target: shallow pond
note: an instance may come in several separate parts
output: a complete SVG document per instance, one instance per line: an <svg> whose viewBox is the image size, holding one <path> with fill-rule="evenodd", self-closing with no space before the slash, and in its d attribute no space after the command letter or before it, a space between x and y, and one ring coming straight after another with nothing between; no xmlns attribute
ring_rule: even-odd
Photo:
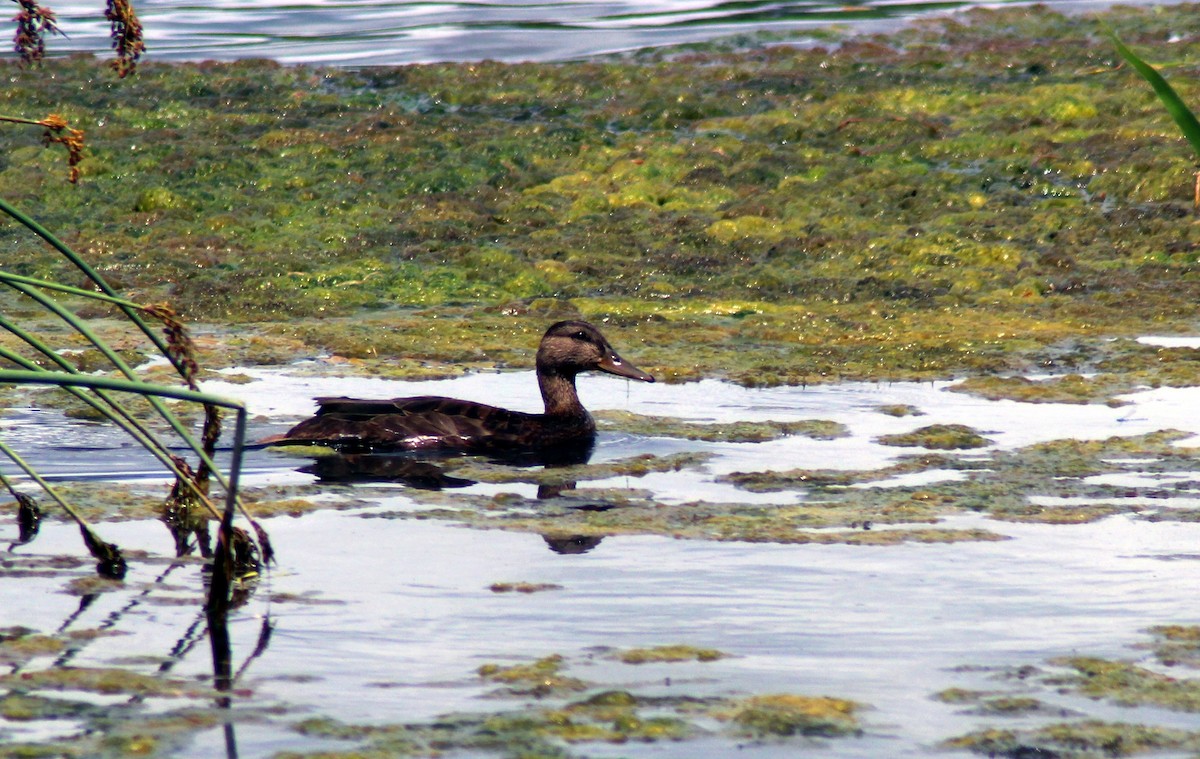
<svg viewBox="0 0 1200 759"><path fill-rule="evenodd" d="M1151 626L1196 623L1200 524L1125 514L1074 525L1001 522L970 513L944 517L939 527L986 530L1007 540L859 545L687 540L661 535L614 535L565 547L534 532L471 528L452 518L418 519L423 511L475 497L517 492L534 501L534 484L492 482L437 494L437 504L397 483L311 487L307 496L347 506L265 519L280 560L231 620L235 670L261 642L264 620L273 627L264 650L249 662L234 689L233 726L192 727L164 756L269 755L283 751L349 750L369 735L338 739L292 728L315 717L351 724L440 725L452 714L489 714L561 705L569 697L557 692L510 693L479 673L481 666L527 664L558 654L560 672L583 683L571 697L616 690L673 703L784 693L848 699L862 704L856 734L836 737L769 737L732 734L722 719L693 715L689 739L569 745L570 756L794 755L798 748L836 757L926 757L944 741L985 727L1027 727L1060 715L1188 728L1195 714L1097 701L1043 680L1057 656L1136 658ZM879 444L877 437L940 423L970 425L995 442L969 456L1061 438L1097 439L1173 428L1200 434L1200 420L1180 414L1194 403L1196 389L1133 393L1124 406L998 403L948 391L949 383L746 389L716 382L649 386L581 377L581 395L588 406L703 422L822 419L844 424L844 434L825 440L796 435L760 443L719 443L603 432L591 463L696 450L712 455L704 464L639 476L623 475L578 486L636 489L657 503L737 502L784 506L805 500L800 490L751 494L720 478L732 471L881 468L909 450ZM132 559L126 583L91 596L78 585L92 574L74 526L47 521L35 542L14 548L0 561L0 598L5 624L50 634L95 629L107 634L10 667L22 674L57 665L123 669L203 685L212 675L203 622L199 563L172 563L171 540L158 522L133 519L99 525ZM421 383L240 370L236 382L209 382L206 390L246 399L261 435L281 428L312 410L310 398L332 392L381 397L434 392L529 409L536 404L531 373L474 374L453 381ZM26 410L4 430L62 478L79 474L141 484L148 469L97 428ZM310 487L313 477L296 471L306 461L270 450L251 454L248 487ZM934 696L950 689L1033 695L1046 706L1037 712L998 717ZM48 742L95 725L85 719L0 718L0 743ZM724 659L623 664L620 651L678 644L718 650ZM167 698L91 694L82 698L155 715L207 700L204 694ZM1181 477L1173 473L1110 474L1131 488ZM511 755L453 744L449 756ZM1190 490L1157 503L1187 509ZM541 592L502 592L508 583L526 583ZM5 540L16 532L10 514L0 525ZM901 405L923 415L882 413ZM924 473L930 483L956 473Z"/></svg>

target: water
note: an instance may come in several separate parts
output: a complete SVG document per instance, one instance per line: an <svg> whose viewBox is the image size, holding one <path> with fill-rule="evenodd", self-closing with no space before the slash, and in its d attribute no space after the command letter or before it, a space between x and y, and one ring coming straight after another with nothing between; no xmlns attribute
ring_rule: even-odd
<svg viewBox="0 0 1200 759"><path fill-rule="evenodd" d="M836 696L868 703L863 736L824 742L820 755L841 759L930 756L945 739L989 726L1019 725L931 698L945 688L1004 690L989 668L1044 667L1052 657L1074 655L1133 658L1150 625L1194 622L1200 524L1115 517L1090 524L1066 526L993 522L976 516L950 518L943 527L983 527L1011 538L998 542L873 547L702 542L652 536L608 537L586 553L558 554L539 535L462 528L451 523L382 518L420 508L402 486L377 485L355 489L366 506L265 520L280 560L256 596L230 620L236 665L254 648L265 618L275 625L270 644L236 684L247 693L233 711L275 708L276 718L261 716L234 726L240 756L268 756L277 750L320 750L326 742L287 730L289 721L322 714L353 723L423 723L449 713L504 711L523 702L488 696L496 687L474 675L481 663L520 663L557 653L567 658L567 674L590 681L594 690L620 688L646 696L730 696L778 692ZM1102 438L1176 427L1200 435L1200 419L1177 413L1196 404L1200 389L1156 389L1129 394L1126 406L1000 403L948 391L949 383L856 384L811 388L748 389L718 382L650 386L591 376L581 378L580 395L592 409L614 408L696 421L832 419L847 426L848 436L830 441L795 437L759 444L720 444L602 434L594 461L682 449L709 451L714 457L705 468L623 479L616 485L648 489L658 500L677 503L754 498L716 480L723 471L804 467L878 468L905 451L875 443L875 437L935 423L959 423L985 430L1000 449L1063 437ZM196 628L200 615L200 569L194 562L169 570L170 540L157 522L102 524L102 533L133 557L125 588L101 595L81 612L77 596L63 592L68 579L90 575L90 565L42 576L0 573L4 623L46 631L111 626L119 635L85 644L69 663L75 666L121 667L148 672ZM534 378L529 372L482 373L442 382L404 383L380 379L302 376L279 370L237 370L249 383L208 382L205 390L244 399L255 419L253 435L268 434L311 412L311 396L340 392L375 397L431 393L481 399L527 410L537 405ZM32 421L5 427L5 440L60 477L76 473L121 480L147 478L153 470L102 429L42 413ZM579 755L642 757L742 756L770 758L796 755L796 742L740 744L714 737L675 744L584 745ZM1145 708L1135 711L1045 688L1036 697L1091 717L1187 727L1195 716ZM605 650L679 643L715 648L732 655L718 662L630 666L608 660ZM295 459L259 450L250 459L249 484L307 482ZM49 522L38 539L10 556L82 556L76 528ZM68 734L80 726L72 721L0 721L0 741ZM206 645L193 645L172 661L170 676L203 683L211 674ZM193 736L177 756L224 756L230 733L213 728ZM499 582L551 583L561 589L533 594L491 592ZM916 406L924 416L893 417L877 409L896 402ZM1142 472L1130 484L1153 487L1180 477ZM10 538L15 528L8 515L0 517L0 535ZM787 503L802 497L794 492L766 496ZM489 485L483 489L518 491L525 486Z"/></svg>
<svg viewBox="0 0 1200 759"><path fill-rule="evenodd" d="M711 0L659 0L655 2L604 0L544 2L353 0L306 1L250 0L190 4L171 0L138 0L134 5L146 31L148 59L162 61L262 57L290 63L355 66L403 64L438 61L559 61L668 45L699 42L750 32L810 32L835 26L878 31L923 14L971 7L980 3L940 0L832 2L825 0L750 0L734 3ZM103 52L110 48L101 0L55 0L49 3L69 39L53 39L51 51ZM1106 3L1054 0L1045 4L1062 9L1093 7Z"/></svg>
<svg viewBox="0 0 1200 759"><path fill-rule="evenodd" d="M625 688L644 695L716 695L782 692L837 695L870 704L864 737L830 742L823 757L928 757L944 739L997 723L930 698L945 688L1000 688L986 673L955 671L959 666L1020 666L1074 653L1127 658L1146 625L1177 619L1200 589L1193 561L1166 560L1195 548L1200 526L1115 520L1067 529L1033 525L1005 527L1016 539L1001 543L871 548L697 543L653 537L610 538L587 554L564 556L548 551L539 536L470 530L439 524L358 518L353 514L325 513L266 521L283 555L266 592L304 596L327 604L252 603L258 613L268 608L275 625L270 646L237 685L254 693L243 707L287 706L294 717L323 713L353 723L423 722L447 713L497 710L513 705L486 696L494 688L472 674L484 662L517 663L557 653L568 658L571 673L604 688ZM197 618L197 606L143 605L116 625L123 635L89 647L70 663L76 666L113 666L136 654L164 654ZM55 592L54 584L24 579L16 602L11 587L0 587L8 623L48 627L73 612L78 599ZM594 656L596 649L682 643L721 649L735 657L707 664L619 666ZM248 728L241 756L264 756L281 749L313 749L318 745L275 724ZM162 549L161 526L130 522L105 531L128 548ZM244 611L231 623L237 662L253 648L262 618ZM618 756L700 756L695 742L676 745L632 745L607 750ZM74 623L79 629L98 624L127 605L132 594L106 594ZM489 584L514 580L557 583L563 589L531 595L491 593ZM170 672L173 677L204 679L208 666L206 646L199 646ZM1055 705L1120 719L1121 710L1065 695L1050 698ZM67 526L50 527L44 547L76 552L77 535ZM221 734L217 730L200 737L182 756L216 756ZM795 756L794 743L738 753L747 756ZM126 582L151 580L162 568L141 564ZM1152 714L1135 717L1187 723L1188 715ZM191 570L171 579L176 586L197 578ZM604 756L605 748L588 745L579 754ZM0 721L0 728L54 729ZM734 750L727 742L712 756Z"/></svg>

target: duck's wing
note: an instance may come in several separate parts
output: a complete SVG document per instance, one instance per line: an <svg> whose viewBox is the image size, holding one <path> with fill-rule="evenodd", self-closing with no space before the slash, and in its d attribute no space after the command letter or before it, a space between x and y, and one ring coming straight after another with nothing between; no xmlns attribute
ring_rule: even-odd
<svg viewBox="0 0 1200 759"><path fill-rule="evenodd" d="M295 426L282 436L269 441L275 444L320 444L345 449L412 449L443 448L474 451L521 445L535 424L536 416L474 402L433 396L384 400L364 400L340 397L316 399L319 406L317 414Z"/></svg>

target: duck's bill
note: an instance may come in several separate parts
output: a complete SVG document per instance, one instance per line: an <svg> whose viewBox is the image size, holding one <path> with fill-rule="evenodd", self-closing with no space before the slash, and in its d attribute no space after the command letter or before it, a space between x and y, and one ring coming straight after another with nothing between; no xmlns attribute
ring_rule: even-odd
<svg viewBox="0 0 1200 759"><path fill-rule="evenodd" d="M615 375L645 382L655 382L654 377L626 361L614 352L602 359L598 367L602 371Z"/></svg>

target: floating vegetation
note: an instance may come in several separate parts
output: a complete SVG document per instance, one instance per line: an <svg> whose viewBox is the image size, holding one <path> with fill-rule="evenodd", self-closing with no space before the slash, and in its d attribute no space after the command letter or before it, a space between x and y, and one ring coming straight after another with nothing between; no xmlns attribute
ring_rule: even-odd
<svg viewBox="0 0 1200 759"><path fill-rule="evenodd" d="M691 423L674 418L641 415L626 411L606 410L595 413L598 424L601 428L645 436L673 437L711 442L762 442L790 435L801 435L820 440L828 440L846 436L848 432L843 424L825 420L806 420L791 422L739 422L723 424Z"/></svg>
<svg viewBox="0 0 1200 759"><path fill-rule="evenodd" d="M692 646L677 644L647 648L640 648L624 650L617 653L616 658L620 661L627 664L637 664L694 661L705 662L719 660L728 655L714 649L699 648Z"/></svg>
<svg viewBox="0 0 1200 759"><path fill-rule="evenodd" d="M1200 158L1200 123L1193 112L1183 101L1174 88L1160 73L1157 69L1147 63L1122 43L1110 29L1109 35L1118 52L1150 85L1162 102L1165 109L1175 122L1183 135L1190 143L1196 155ZM1197 175L1194 207L1200 212L1200 175Z"/></svg>
<svg viewBox="0 0 1200 759"><path fill-rule="evenodd" d="M1087 720L1085 721L1054 724L1039 728L1022 730L1006 729L986 729L947 741L942 745L952 749L965 749L984 756L1017 759L1039 756L1062 757L1066 759L1089 759L1093 757L1123 757L1173 749L1192 751L1200 749L1200 733L1162 727L1152 727L1141 724Z"/></svg>
<svg viewBox="0 0 1200 759"><path fill-rule="evenodd" d="M1002 8L931 19L886 37L830 37L830 47L767 45L736 51L723 46L558 64L481 63L338 70L250 62L140 66L136 76L95 88L104 63L78 58L47 61L40 72L13 69L9 90L13 104L71 103L66 120L89 125L89 152L79 163L83 193L60 193L46 177L46 163L32 137L6 133L0 193L38 208L122 288L174 304L190 317L242 328L216 331L205 353L285 363L299 358L340 357L359 373L446 377L470 366L529 365L529 338L557 313L622 325L655 374L674 381L719 376L747 385L1088 372L1117 349L1109 338L1195 331L1197 229L1191 224L1191 159L1163 131L1163 111L1146 91L1130 87L1108 40L1085 30L1092 21L1043 9ZM1117 34L1134 39L1168 39L1195 11L1193 6L1109 11L1101 16ZM12 239L12 256L29 276L57 277L63 266L37 244ZM1194 42L1181 39L1154 50L1163 71L1192 65ZM1146 354L1138 367L1151 382L1169 371Z"/></svg>
<svg viewBox="0 0 1200 759"><path fill-rule="evenodd" d="M1111 375L1089 377L1074 374L1064 376L1035 380L1019 377L970 377L952 386L951 391L967 393L992 400L1012 400L1030 403L1085 403L1104 402L1111 406L1121 405L1120 401L1112 396L1137 389L1130 379Z"/></svg>
<svg viewBox="0 0 1200 759"><path fill-rule="evenodd" d="M954 705L971 706L967 713L984 716L1018 717L1023 716L1048 716L1065 717L1078 716L1076 712L1047 704L1045 701L1029 696L1002 694L991 692L973 691L956 688L949 688L932 696L937 700Z"/></svg>
<svg viewBox="0 0 1200 759"><path fill-rule="evenodd" d="M594 539L622 535L663 535L682 539L803 544L895 545L907 542L929 543L1002 540L1005 536L985 529L939 527L921 523L935 523L943 510L918 500L881 509L875 503L866 508L822 502L778 506L698 502L678 504L656 502L643 493L616 489L580 488L556 492L552 498L532 499L513 494L502 494L492 497L455 493L452 498L440 493L413 491L412 497L423 505L416 511L379 511L361 515L365 518L440 519L478 527L537 533L549 540ZM445 505L430 509L431 502Z"/></svg>
<svg viewBox="0 0 1200 759"><path fill-rule="evenodd" d="M1200 626L1192 625L1164 625L1150 628L1149 632L1155 637L1155 641L1149 646L1153 651L1156 658L1163 664L1169 666L1181 665L1200 669Z"/></svg>
<svg viewBox="0 0 1200 759"><path fill-rule="evenodd" d="M563 586L552 583L506 582L498 582L489 586L489 590L495 593L515 593L529 594L547 591L560 590Z"/></svg>
<svg viewBox="0 0 1200 759"><path fill-rule="evenodd" d="M919 416L925 414L921 410L913 406L906 404L887 404L877 408L877 412L890 416L896 417Z"/></svg>
<svg viewBox="0 0 1200 759"><path fill-rule="evenodd" d="M477 671L479 676L486 681L506 685L505 692L513 694L527 694L541 697L546 695L574 692L585 690L587 686L583 681L576 678L563 675L561 671L565 665L564 657L557 655L552 655L528 664L505 666L494 664L483 664Z"/></svg>
<svg viewBox="0 0 1200 759"><path fill-rule="evenodd" d="M814 697L785 694L773 694L751 697L735 705L733 709L720 716L731 721L739 730L750 736L759 737L796 735L830 737L856 735L861 731L856 714L861 705L849 700L824 697Z"/></svg>
<svg viewBox="0 0 1200 759"><path fill-rule="evenodd" d="M990 445L991 441L970 427L957 424L939 424L922 427L907 433L880 436L877 440L880 444L903 447L920 447L936 450L948 450L978 448Z"/></svg>
<svg viewBox="0 0 1200 759"><path fill-rule="evenodd" d="M62 667L53 669L37 670L0 676L0 687L17 694L46 690L69 691L83 691L102 694L118 694L148 697L186 697L190 698L209 697L216 695L208 689L186 681L161 678L115 668Z"/></svg>
<svg viewBox="0 0 1200 759"><path fill-rule="evenodd" d="M1125 706L1152 705L1187 712L1200 712L1200 678L1174 678L1128 662L1112 661L1092 657L1076 656L1053 660L1053 664L1074 670L1077 674L1062 678L1060 682L1090 697L1108 699Z"/></svg>
<svg viewBox="0 0 1200 759"><path fill-rule="evenodd" d="M1143 435L1088 441L1058 440L1011 450L996 450L963 458L946 453L901 457L895 464L872 470L798 470L732 473L721 478L753 492L801 491L806 494L805 505L837 509L876 521L935 520L947 515L978 511L999 520L1064 524L1084 523L1120 513L1158 520L1193 519L1196 511L1189 498L1195 482L1192 478L1161 481L1154 478L1175 473L1196 474L1194 451L1176 444L1191 435L1171 430ZM893 477L921 473L942 474L941 481L909 485L888 482ZM1148 484L1111 484L1096 477L1124 474L1150 478Z"/></svg>
<svg viewBox="0 0 1200 759"><path fill-rule="evenodd" d="M447 472L461 479L495 483L525 482L549 486L573 484L577 482L615 477L641 477L652 473L680 471L699 467L712 457L709 453L697 451L665 455L642 454L610 462L549 467L539 469L521 468L471 459L448 460L440 464Z"/></svg>
<svg viewBox="0 0 1200 759"><path fill-rule="evenodd" d="M950 689L934 695L938 700L955 705L974 705L973 714L1006 718L1014 716L1050 718L1075 717L1079 712L1047 702L1072 693L1093 699L1104 699L1125 708L1152 706L1189 713L1200 710L1200 678L1173 678L1129 661L1117 661L1081 655L1054 659L1047 663L1053 668L1021 667L1018 676L1006 678L1022 691L1013 694ZM967 749L985 756L1018 757L1050 755L1067 757L1130 756L1167 749L1200 750L1200 732L1132 721L1086 719L1034 727L982 729L944 742L947 748ZM1137 647L1155 649L1165 643L1191 640L1195 635L1195 627L1165 624L1148 630L1157 639L1153 645Z"/></svg>
<svg viewBox="0 0 1200 759"><path fill-rule="evenodd" d="M574 744L676 741L723 736L712 727L725 724L727 739L810 737L836 738L857 735L862 731L856 714L864 705L842 699L788 694L772 694L744 697L645 696L623 689L603 690L573 678L567 687L549 687L539 691L507 690L495 695L508 696L538 695L538 705L492 713L444 715L429 723L352 725L320 716L297 723L292 728L305 735L361 743L349 755L424 755L435 748L439 752L474 749L526 756L575 757ZM543 677L559 678L566 661L556 654L529 664L510 667L487 665L479 670L484 679L536 685Z"/></svg>

